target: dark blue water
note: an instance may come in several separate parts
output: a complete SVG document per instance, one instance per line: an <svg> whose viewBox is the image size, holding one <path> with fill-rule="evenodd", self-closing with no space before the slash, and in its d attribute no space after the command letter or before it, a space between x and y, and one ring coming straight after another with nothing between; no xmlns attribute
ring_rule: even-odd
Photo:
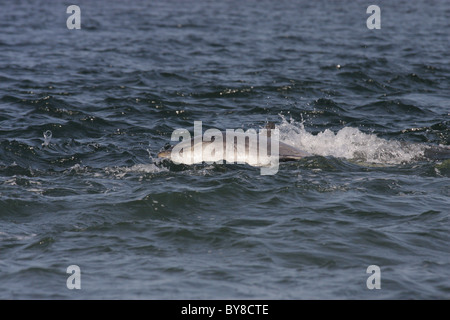
<svg viewBox="0 0 450 320"><path fill-rule="evenodd" d="M66 28L68 2L30 1L3 1L0 6L0 299L385 299L449 299L450 291L449 209L450 205L450 76L449 57L450 3L446 1L198 1L76 1L81 10L81 30ZM284 142L313 154L309 158L281 164L276 175L262 176L259 169L248 165L178 165L155 158L177 128L193 129L194 121L202 121L204 129L262 128L269 120L275 122ZM369 30L366 25L368 5L381 7L381 29ZM77 264L81 273L81 289L68 290L66 269ZM366 284L370 264L380 266L381 289L369 290Z"/></svg>

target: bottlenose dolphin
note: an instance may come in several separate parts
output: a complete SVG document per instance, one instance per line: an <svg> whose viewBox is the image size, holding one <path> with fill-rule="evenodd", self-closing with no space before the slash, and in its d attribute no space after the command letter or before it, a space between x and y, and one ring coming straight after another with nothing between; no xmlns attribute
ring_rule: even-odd
<svg viewBox="0 0 450 320"><path fill-rule="evenodd" d="M276 163L280 162L296 160L306 157L311 156L310 154L280 141L271 135L271 130L275 127L269 123L266 135L262 137L255 133L233 132L229 135L227 131L218 131L206 140L198 136L188 140L184 140L176 145L169 148L158 153L158 158L169 159L177 163L190 164L205 162L211 162L221 163L226 160L229 163L246 163L253 166L262 166L267 165L268 158L271 163L270 157L276 156ZM227 141L227 136L232 138L232 141ZM237 142L241 140L241 145Z"/></svg>

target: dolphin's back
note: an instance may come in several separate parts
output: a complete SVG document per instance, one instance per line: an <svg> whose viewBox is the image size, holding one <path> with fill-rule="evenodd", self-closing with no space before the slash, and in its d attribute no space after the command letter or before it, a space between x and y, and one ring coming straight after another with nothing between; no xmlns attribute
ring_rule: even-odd
<svg viewBox="0 0 450 320"><path fill-rule="evenodd" d="M234 140L227 144L227 133L222 130L222 138L219 133L218 137L213 136L210 141L203 141L202 137L195 137L189 140L180 142L177 146L183 149L187 148L191 150L191 154L194 155L194 152L202 152L201 157L202 161L211 161L230 160L240 158L241 159L245 158L245 162L251 165L258 165L259 161L258 154L261 152L260 147L265 145L260 143L260 138L258 134L251 134L239 132L233 132L231 136ZM272 152L272 143L276 141L278 142L278 157L279 161L286 161L297 160L311 155L310 154L280 141L273 139L270 136L265 139L267 139L266 152L267 156L271 156ZM220 155L220 160L215 152L213 156L210 153L212 143L217 144L216 140L219 136L222 140L223 151ZM171 153L174 147L173 147L158 154L158 157L167 158L172 158ZM230 159L226 158L228 154L226 151L229 144L234 150L231 152L235 155ZM187 158L186 164L191 164L196 162L192 159ZM245 146L242 151L239 147L239 140Z"/></svg>
<svg viewBox="0 0 450 320"><path fill-rule="evenodd" d="M279 142L279 157L280 161L284 161L297 160L306 157L311 156L310 154L306 152L282 142Z"/></svg>

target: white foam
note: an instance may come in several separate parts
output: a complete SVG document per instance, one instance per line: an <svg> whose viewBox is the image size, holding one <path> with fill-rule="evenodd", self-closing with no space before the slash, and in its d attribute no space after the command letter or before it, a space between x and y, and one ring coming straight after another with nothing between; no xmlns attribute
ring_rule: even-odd
<svg viewBox="0 0 450 320"><path fill-rule="evenodd" d="M5 240L28 240L36 236L37 235L33 233L27 234L15 234L3 232L0 231L0 239Z"/></svg>
<svg viewBox="0 0 450 320"><path fill-rule="evenodd" d="M303 122L297 122L292 119L288 121L281 114L282 122L278 127L280 131L280 141L284 142L314 155L327 156L380 164L398 164L412 161L424 155L425 146L417 144L408 144L394 140L386 140L378 137L374 134L365 133L354 127L344 127L336 133L328 129L315 135L306 131Z"/></svg>
<svg viewBox="0 0 450 320"><path fill-rule="evenodd" d="M134 165L131 167L123 169L129 172L134 172L151 173L155 173L169 171L169 169L164 167L159 167L156 165L152 163L153 164L140 164Z"/></svg>
<svg viewBox="0 0 450 320"><path fill-rule="evenodd" d="M159 167L152 163L150 164L137 164L130 167L107 167L103 170L108 174L112 174L117 178L122 178L128 173L157 173L162 172L169 171L169 169L164 167Z"/></svg>

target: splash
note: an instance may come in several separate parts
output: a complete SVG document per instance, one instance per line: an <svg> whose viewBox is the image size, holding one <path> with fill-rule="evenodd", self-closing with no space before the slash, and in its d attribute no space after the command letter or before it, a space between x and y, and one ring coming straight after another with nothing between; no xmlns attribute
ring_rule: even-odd
<svg viewBox="0 0 450 320"><path fill-rule="evenodd" d="M114 177L119 179L124 178L127 174L132 173L139 173L143 174L156 173L162 172L169 171L168 169L164 167L160 167L156 165L151 163L152 164L137 164L130 167L107 167L103 169L105 173L114 175Z"/></svg>
<svg viewBox="0 0 450 320"><path fill-rule="evenodd" d="M43 133L44 139L44 141L42 145L43 146L45 147L48 146L52 138L52 132L49 130L48 130Z"/></svg>
<svg viewBox="0 0 450 320"><path fill-rule="evenodd" d="M292 119L286 120L284 116L280 115L282 122L278 127L280 131L280 140L286 143L315 155L324 156L330 156L363 162L390 165L406 163L419 159L424 158L425 146L418 144L410 144L403 142L392 140L386 140L378 137L374 134L367 134L354 127L344 127L336 133L328 129L315 135L306 131L304 125L304 121L298 122Z"/></svg>
<svg viewBox="0 0 450 320"><path fill-rule="evenodd" d="M107 167L103 170L108 174L113 174L117 178L121 178L125 177L128 173L140 173L144 174L155 173L166 172L170 170L162 165L162 159L157 158L153 158L152 153L150 150L151 145L149 142L149 148L145 149L148 152L150 163L146 164L136 164L130 167Z"/></svg>

